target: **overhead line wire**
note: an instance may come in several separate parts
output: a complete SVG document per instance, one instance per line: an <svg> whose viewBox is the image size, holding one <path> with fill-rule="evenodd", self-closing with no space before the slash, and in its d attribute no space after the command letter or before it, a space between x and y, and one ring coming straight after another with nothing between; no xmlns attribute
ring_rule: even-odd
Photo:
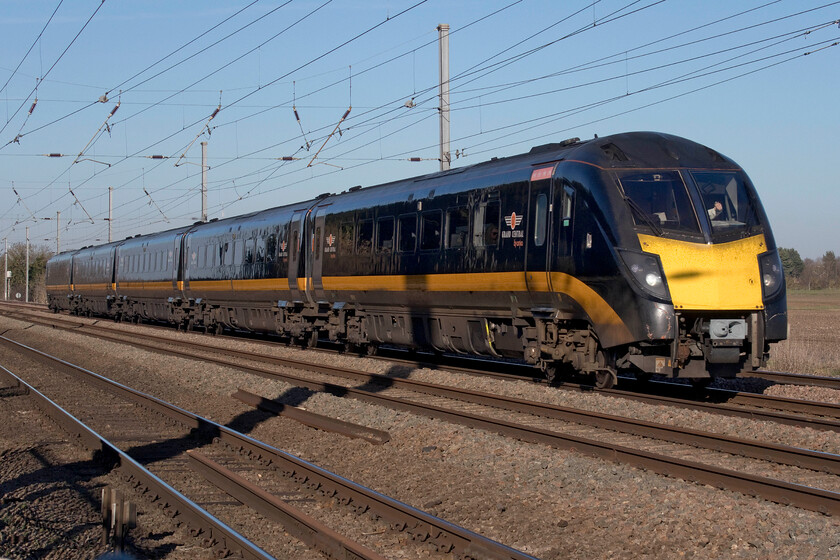
<svg viewBox="0 0 840 560"><path fill-rule="evenodd" d="M95 16L104 4L106 0L100 0L100 3L82 27L55 61L46 72L40 77L40 81L46 78L68 51ZM20 111L31 96L37 89L37 85L26 97L26 100L21 104L12 116L0 130L0 134L4 131L8 125ZM14 141L14 139L0 148L1 149Z"/></svg>
<svg viewBox="0 0 840 560"><path fill-rule="evenodd" d="M369 33L388 22L427 2L429 0L422 0L405 9L393 16L391 16L371 27L305 63L264 85L262 85L250 93L243 96L231 103L226 105L222 109L232 106L251 96L258 91L275 83L293 73L319 60L363 36ZM201 119L159 141L158 141L135 153L135 155L171 138L171 137L204 120L205 119ZM301 21L332 1L333 0L329 0L300 20ZM77 189L91 179L89 178L77 185Z"/></svg>
<svg viewBox="0 0 840 560"><path fill-rule="evenodd" d="M0 93L6 88L12 79L40 39L54 17L64 0L59 0L59 2L55 9L48 19L44 26L38 35L13 71L11 73L5 84L0 89Z"/></svg>

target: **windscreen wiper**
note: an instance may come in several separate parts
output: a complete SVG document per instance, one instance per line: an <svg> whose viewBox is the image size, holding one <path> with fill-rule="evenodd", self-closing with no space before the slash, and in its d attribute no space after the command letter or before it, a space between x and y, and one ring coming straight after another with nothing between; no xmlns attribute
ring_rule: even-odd
<svg viewBox="0 0 840 560"><path fill-rule="evenodd" d="M663 231L660 225L655 223L651 218L633 199L625 195L624 200L635 214L641 218L644 223L650 227L658 236L662 236Z"/></svg>

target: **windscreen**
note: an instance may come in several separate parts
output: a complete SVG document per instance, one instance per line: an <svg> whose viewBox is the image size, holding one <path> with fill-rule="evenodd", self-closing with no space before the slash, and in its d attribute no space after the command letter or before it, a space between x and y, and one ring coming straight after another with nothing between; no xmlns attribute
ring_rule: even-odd
<svg viewBox="0 0 840 560"><path fill-rule="evenodd" d="M659 236L665 231L700 234L699 225L682 178L677 171L659 171L653 172L629 172L619 176L620 184L636 225L647 226Z"/></svg>
<svg viewBox="0 0 840 560"><path fill-rule="evenodd" d="M748 234L753 226L758 224L757 213L742 175L736 172L715 171L717 172L692 172L691 174L703 201L705 210L712 226L712 233L714 237L726 237L731 235Z"/></svg>

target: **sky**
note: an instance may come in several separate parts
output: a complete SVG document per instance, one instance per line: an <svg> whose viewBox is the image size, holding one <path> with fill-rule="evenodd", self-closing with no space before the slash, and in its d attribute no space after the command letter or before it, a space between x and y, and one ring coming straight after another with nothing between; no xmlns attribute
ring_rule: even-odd
<svg viewBox="0 0 840 560"><path fill-rule="evenodd" d="M0 0L0 241L24 242L28 226L32 244L67 250L108 241L109 224L113 240L189 224L201 218L201 142L207 142L208 218L229 217L362 185L368 186L439 170L439 77L438 24L449 24L450 112L453 168L520 153L540 144L638 130L676 134L712 147L740 163L756 185L779 246L797 249L803 258L819 258L827 251L840 251L840 186L836 169L840 123L840 2L801 0L569 0L404 0L228 0L127 2L115 0Z"/></svg>

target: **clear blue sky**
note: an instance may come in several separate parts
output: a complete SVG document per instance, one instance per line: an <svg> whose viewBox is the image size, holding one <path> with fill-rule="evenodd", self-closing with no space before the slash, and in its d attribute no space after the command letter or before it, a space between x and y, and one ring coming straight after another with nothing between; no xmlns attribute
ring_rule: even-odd
<svg viewBox="0 0 840 560"><path fill-rule="evenodd" d="M56 212L61 212L61 250L107 240L108 186L113 187L113 239L189 224L200 216L200 141L209 142L209 217L231 216L362 185L370 185L438 170L437 24L451 25L450 50L452 151L461 152L453 167L520 153L539 143L636 130L653 130L684 136L717 149L740 163L756 184L780 246L797 248L803 257L818 258L828 250L840 251L840 182L837 177L840 80L840 2L804 0L668 0L538 1L419 0L366 2L341 0L233 1L3 0L0 4L0 87L0 155L0 239L22 242L28 225L33 243L55 248ZM328 136L350 105L352 109L336 135Z"/></svg>

